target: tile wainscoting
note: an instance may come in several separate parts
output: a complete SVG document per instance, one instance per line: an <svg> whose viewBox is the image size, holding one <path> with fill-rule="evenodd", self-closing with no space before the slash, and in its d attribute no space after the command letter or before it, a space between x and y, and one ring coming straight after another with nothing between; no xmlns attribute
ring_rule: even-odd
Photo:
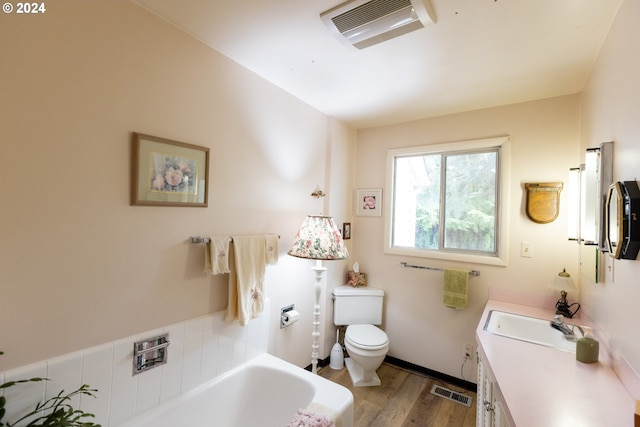
<svg viewBox="0 0 640 427"><path fill-rule="evenodd" d="M192 319L58 357L0 373L0 384L9 381L37 377L47 378L51 381L20 384L3 390L7 403L7 421L11 422L34 408L37 403L56 395L62 390L69 393L85 383L98 390L96 399L86 396L78 397L71 403L75 408L95 414L96 418L91 420L105 427L115 427L127 420L193 388L267 351L269 328L269 305L267 301L264 315L243 327L237 323L229 324L224 322L225 311ZM132 376L134 342L166 333L169 333L168 363Z"/></svg>

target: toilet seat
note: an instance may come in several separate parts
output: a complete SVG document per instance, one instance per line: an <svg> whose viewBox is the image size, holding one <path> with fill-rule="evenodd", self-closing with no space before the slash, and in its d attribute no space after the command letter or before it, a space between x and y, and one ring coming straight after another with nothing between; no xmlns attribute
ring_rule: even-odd
<svg viewBox="0 0 640 427"><path fill-rule="evenodd" d="M345 341L346 341L353 346L360 349L372 351L382 349L388 346L388 338L385 332L373 325L348 325L345 335Z"/></svg>

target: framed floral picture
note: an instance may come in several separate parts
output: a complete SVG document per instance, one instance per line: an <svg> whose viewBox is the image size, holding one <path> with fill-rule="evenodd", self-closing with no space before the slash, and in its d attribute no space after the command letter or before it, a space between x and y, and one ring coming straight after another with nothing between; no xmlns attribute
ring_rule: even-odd
<svg viewBox="0 0 640 427"><path fill-rule="evenodd" d="M356 201L357 215L362 216L381 216L382 206L382 189L357 189Z"/></svg>
<svg viewBox="0 0 640 427"><path fill-rule="evenodd" d="M209 148L133 132L132 137L131 178L131 205L140 206L171 206L194 207L208 207L208 186Z"/></svg>

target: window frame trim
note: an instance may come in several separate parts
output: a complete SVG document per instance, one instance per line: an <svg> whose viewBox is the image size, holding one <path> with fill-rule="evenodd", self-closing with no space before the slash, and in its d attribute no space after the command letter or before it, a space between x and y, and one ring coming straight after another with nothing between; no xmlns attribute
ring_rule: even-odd
<svg viewBox="0 0 640 427"><path fill-rule="evenodd" d="M509 217L508 213L510 186L510 136L501 136L500 137L488 138L393 149L387 150L386 169L386 185L388 196L384 201L384 244L383 253L392 255L397 255L471 263L504 266L508 266L509 244ZM393 221L392 220L394 199L395 158L399 156L416 155L448 154L473 150L491 149L498 148L499 167L497 171L498 180L497 191L497 201L498 205L496 211L499 216L496 242L498 246L495 256L458 252L453 252L449 250L428 250L409 247L392 247L391 242Z"/></svg>

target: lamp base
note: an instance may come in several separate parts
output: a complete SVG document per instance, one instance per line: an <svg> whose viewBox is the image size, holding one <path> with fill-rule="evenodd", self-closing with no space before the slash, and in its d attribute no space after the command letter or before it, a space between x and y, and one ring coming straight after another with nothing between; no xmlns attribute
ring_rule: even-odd
<svg viewBox="0 0 640 427"><path fill-rule="evenodd" d="M555 306L556 310L556 314L562 315L567 318L572 318L580 309L580 303L573 303L569 305L567 299L567 293L563 290L561 293L561 298L557 301ZM578 307L574 310L576 311L571 312L571 307L576 306Z"/></svg>
<svg viewBox="0 0 640 427"><path fill-rule="evenodd" d="M322 277L327 268L322 266L322 261L317 260L315 266L311 268L316 274L314 289L315 301L313 313L312 349L312 373L317 375L317 368L319 355L320 319L320 298L322 286Z"/></svg>
<svg viewBox="0 0 640 427"><path fill-rule="evenodd" d="M569 305L565 304L567 303L562 304L559 300L556 304L556 314L564 316L566 318L572 318L574 313L572 313L569 309Z"/></svg>

